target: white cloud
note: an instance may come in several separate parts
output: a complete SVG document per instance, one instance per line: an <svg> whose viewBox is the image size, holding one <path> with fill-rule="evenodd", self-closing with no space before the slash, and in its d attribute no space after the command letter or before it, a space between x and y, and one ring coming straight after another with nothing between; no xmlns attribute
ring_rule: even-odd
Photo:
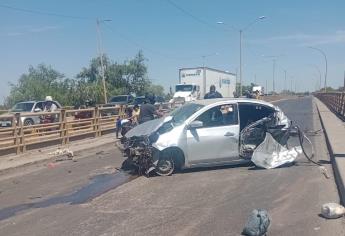
<svg viewBox="0 0 345 236"><path fill-rule="evenodd" d="M298 43L301 46L314 46L319 45L330 44L345 43L345 30L339 30L331 34L318 35L316 34L302 34L304 33L287 35L277 36L270 37L265 39L249 40L250 43L259 44L263 44L281 41L290 41L294 43Z"/></svg>

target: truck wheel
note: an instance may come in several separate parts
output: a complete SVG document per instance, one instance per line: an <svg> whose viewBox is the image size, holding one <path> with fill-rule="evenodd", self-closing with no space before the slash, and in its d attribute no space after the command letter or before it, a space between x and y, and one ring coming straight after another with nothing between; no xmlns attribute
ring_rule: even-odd
<svg viewBox="0 0 345 236"><path fill-rule="evenodd" d="M23 124L25 125L23 126L29 126L34 125L34 123L32 119L25 119Z"/></svg>

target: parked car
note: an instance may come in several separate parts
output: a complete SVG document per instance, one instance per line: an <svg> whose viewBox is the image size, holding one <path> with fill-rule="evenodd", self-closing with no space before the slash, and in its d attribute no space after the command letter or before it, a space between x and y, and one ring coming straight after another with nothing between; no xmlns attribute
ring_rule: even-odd
<svg viewBox="0 0 345 236"><path fill-rule="evenodd" d="M10 111L10 114L20 113L24 113L21 117L21 122L22 120L23 125L27 126L29 125L40 124L41 120L39 116L31 115L27 113L29 113L40 112L44 110L44 105L45 101L27 101L25 102L20 102L14 105ZM2 120L1 119L0 124L1 127L5 127L12 126L12 122L9 120ZM56 101L51 101L58 107L56 108L60 109L63 107Z"/></svg>
<svg viewBox="0 0 345 236"><path fill-rule="evenodd" d="M123 105L127 105L133 103L134 99L135 98L131 95L117 95L119 96L115 96L111 97L111 98L108 102L108 103L103 106L107 107L110 106Z"/></svg>
<svg viewBox="0 0 345 236"><path fill-rule="evenodd" d="M125 135L124 142L124 152L127 157L127 162L131 162L148 172L154 170L159 175L170 175L177 169L186 168L235 164L246 162L250 161L250 156L248 160L248 147L255 148L259 143L256 137L252 143L240 141L241 132L246 127L254 122L270 117L274 121L274 125L280 125L280 128L289 127L289 121L279 108L269 103L263 101L251 99L234 99L224 98L220 99L197 100L184 105L175 110L165 117L147 122L133 128ZM243 142L246 147L241 146ZM147 165L143 167L140 165Z"/></svg>
<svg viewBox="0 0 345 236"><path fill-rule="evenodd" d="M134 100L133 105L139 105L139 106L144 103L146 99L145 96L138 96L140 97L136 97Z"/></svg>
<svg viewBox="0 0 345 236"><path fill-rule="evenodd" d="M165 101L164 97L160 96L156 96L155 101L156 104L160 104L165 103Z"/></svg>

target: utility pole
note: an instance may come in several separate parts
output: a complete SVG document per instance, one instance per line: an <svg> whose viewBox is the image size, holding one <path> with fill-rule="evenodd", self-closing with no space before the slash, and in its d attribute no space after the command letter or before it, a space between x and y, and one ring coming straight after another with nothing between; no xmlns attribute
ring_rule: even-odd
<svg viewBox="0 0 345 236"><path fill-rule="evenodd" d="M265 89L266 93L267 95L269 91L268 88L268 80L266 79Z"/></svg>
<svg viewBox="0 0 345 236"><path fill-rule="evenodd" d="M287 72L288 71L284 70L285 77L284 82L284 93L287 93L286 80Z"/></svg>
<svg viewBox="0 0 345 236"><path fill-rule="evenodd" d="M345 92L345 70L344 72L344 81L343 88L343 92Z"/></svg>
<svg viewBox="0 0 345 236"><path fill-rule="evenodd" d="M256 75L256 74L254 74L254 84L257 85L256 82L257 84Z"/></svg>
<svg viewBox="0 0 345 236"><path fill-rule="evenodd" d="M240 98L242 95L242 30L239 31L240 35Z"/></svg>
<svg viewBox="0 0 345 236"><path fill-rule="evenodd" d="M275 94L275 73L276 61L277 60L273 59L273 94Z"/></svg>
<svg viewBox="0 0 345 236"><path fill-rule="evenodd" d="M104 103L107 103L107 96L106 89L105 76L104 71L103 58L103 54L101 38L100 25L100 21L97 17L96 25L97 25L98 44L98 50L100 55L101 67L101 74L103 87Z"/></svg>
<svg viewBox="0 0 345 236"><path fill-rule="evenodd" d="M291 77L290 82L290 92L292 96L293 90L293 81Z"/></svg>

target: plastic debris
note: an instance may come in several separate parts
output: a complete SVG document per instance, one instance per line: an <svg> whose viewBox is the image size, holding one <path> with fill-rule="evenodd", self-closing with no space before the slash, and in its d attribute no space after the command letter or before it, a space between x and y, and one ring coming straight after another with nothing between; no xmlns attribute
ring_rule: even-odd
<svg viewBox="0 0 345 236"><path fill-rule="evenodd" d="M292 147L288 149L280 144L274 139L270 133L266 133L265 139L254 151L251 160L256 166L261 167L266 169L270 169L278 167L284 164L294 162L298 155L303 152L300 146Z"/></svg>
<svg viewBox="0 0 345 236"><path fill-rule="evenodd" d="M61 158L56 160L56 161L71 160L74 156L74 155L73 151L72 151L68 149L59 149L61 148L57 149L56 151L49 153L49 155L58 156L66 155L67 157L67 159Z"/></svg>
<svg viewBox="0 0 345 236"><path fill-rule="evenodd" d="M251 236L261 236L266 234L270 225L271 220L269 216L267 211L262 209L254 209L248 218L244 228L242 232L242 235Z"/></svg>
<svg viewBox="0 0 345 236"><path fill-rule="evenodd" d="M329 219L335 219L341 217L345 215L345 208L341 205L337 203L325 203L327 204L323 204L321 208L321 215L326 218Z"/></svg>
<svg viewBox="0 0 345 236"><path fill-rule="evenodd" d="M326 168L327 167L321 166L319 168L322 174L328 179L330 178L330 177Z"/></svg>

